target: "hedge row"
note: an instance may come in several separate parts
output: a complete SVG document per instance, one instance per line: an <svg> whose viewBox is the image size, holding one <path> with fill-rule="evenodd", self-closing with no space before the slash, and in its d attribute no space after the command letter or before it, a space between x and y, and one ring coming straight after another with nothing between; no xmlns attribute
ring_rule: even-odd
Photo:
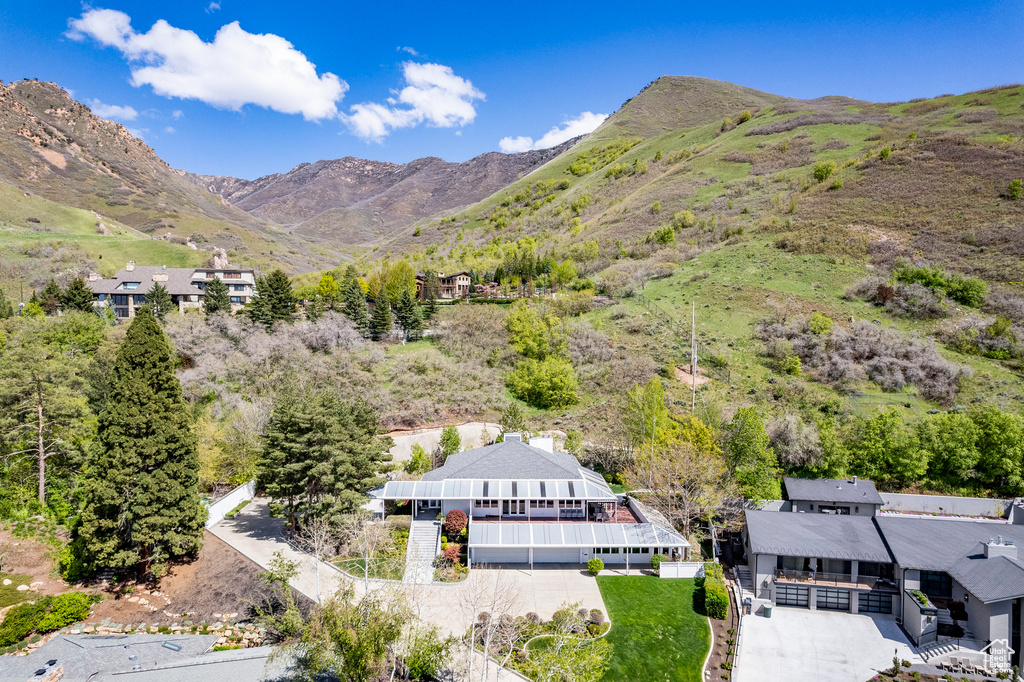
<svg viewBox="0 0 1024 682"><path fill-rule="evenodd" d="M706 562L704 566L704 578L697 578L697 586L704 589L704 600L706 613L709 617L720 620L724 620L728 617L729 599L728 591L725 584L723 568L720 563Z"/></svg>

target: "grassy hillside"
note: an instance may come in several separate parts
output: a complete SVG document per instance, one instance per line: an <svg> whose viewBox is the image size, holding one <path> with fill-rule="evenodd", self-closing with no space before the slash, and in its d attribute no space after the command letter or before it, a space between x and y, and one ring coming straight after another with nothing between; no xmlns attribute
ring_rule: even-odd
<svg viewBox="0 0 1024 682"><path fill-rule="evenodd" d="M1012 327L1002 341L1021 335L1024 318L1024 201L1011 198L1009 183L1024 176L1024 85L911 102L878 104L837 97L808 100L785 99L715 81L665 78L654 82L581 143L503 191L443 221L423 222L378 249L407 254L420 269L493 271L509 248L522 243L559 260L571 257L602 291L621 297L624 305L588 314L618 344L648 355L658 362L686 362L690 303L695 301L703 343L729 370L729 381L715 381L701 391L721 404L793 399L778 392L806 391L828 401L840 391L843 404L858 414L892 404L916 414L950 406L950 399L928 398L912 385L892 394L865 378L827 387L816 372L780 378L754 325L782 307L793 321L819 311L851 334L862 319L924 345L938 341L936 357L966 368L954 403L992 402L1018 412L1024 399L1023 363L1010 351L971 350L954 338L977 333L998 314L1010 318ZM867 276L887 278L898 258L985 280L989 294L980 310L947 299L933 301L931 313L896 308L845 292Z"/></svg>

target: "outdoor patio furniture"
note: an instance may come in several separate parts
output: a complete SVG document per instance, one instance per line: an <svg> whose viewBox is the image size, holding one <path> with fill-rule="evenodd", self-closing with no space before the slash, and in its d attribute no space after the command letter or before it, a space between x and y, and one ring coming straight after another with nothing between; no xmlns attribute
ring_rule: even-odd
<svg viewBox="0 0 1024 682"><path fill-rule="evenodd" d="M960 662L959 658L954 656L950 656L948 664L948 669L953 672L961 672Z"/></svg>

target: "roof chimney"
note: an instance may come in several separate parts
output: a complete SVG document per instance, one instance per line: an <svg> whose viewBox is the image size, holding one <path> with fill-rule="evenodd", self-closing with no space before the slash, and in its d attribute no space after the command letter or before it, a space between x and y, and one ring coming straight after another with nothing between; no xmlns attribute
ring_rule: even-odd
<svg viewBox="0 0 1024 682"><path fill-rule="evenodd" d="M135 261L131 260L133 261L128 261L127 265L126 266L126 270L130 272L134 270L135 268Z"/></svg>
<svg viewBox="0 0 1024 682"><path fill-rule="evenodd" d="M551 436L546 436L544 437L535 437L531 438L529 444L532 446L539 448L548 452L554 452L554 438Z"/></svg>
<svg viewBox="0 0 1024 682"><path fill-rule="evenodd" d="M504 442L510 442L514 441L517 442L522 442L522 434L518 432L507 432L503 434L504 438Z"/></svg>
<svg viewBox="0 0 1024 682"><path fill-rule="evenodd" d="M855 474L852 479L852 483L855 487L856 486L858 481L858 478Z"/></svg>
<svg viewBox="0 0 1024 682"><path fill-rule="evenodd" d="M990 539L987 543L983 543L984 549L984 555L987 557L1006 556L1014 559L1018 558L1018 553L1017 548L1012 542L1004 540L1002 536L998 536L994 539Z"/></svg>
<svg viewBox="0 0 1024 682"><path fill-rule="evenodd" d="M88 281L93 282L97 281L101 278L99 274L95 272L90 272L88 276Z"/></svg>

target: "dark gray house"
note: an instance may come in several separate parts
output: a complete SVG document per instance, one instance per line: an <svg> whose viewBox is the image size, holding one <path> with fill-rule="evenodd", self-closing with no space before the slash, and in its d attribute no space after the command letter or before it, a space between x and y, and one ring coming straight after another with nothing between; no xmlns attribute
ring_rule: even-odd
<svg viewBox="0 0 1024 682"><path fill-rule="evenodd" d="M854 477L850 479L807 479L787 477L783 479L787 498L790 504L789 511L861 516L874 516L882 507L883 501L872 482Z"/></svg>

